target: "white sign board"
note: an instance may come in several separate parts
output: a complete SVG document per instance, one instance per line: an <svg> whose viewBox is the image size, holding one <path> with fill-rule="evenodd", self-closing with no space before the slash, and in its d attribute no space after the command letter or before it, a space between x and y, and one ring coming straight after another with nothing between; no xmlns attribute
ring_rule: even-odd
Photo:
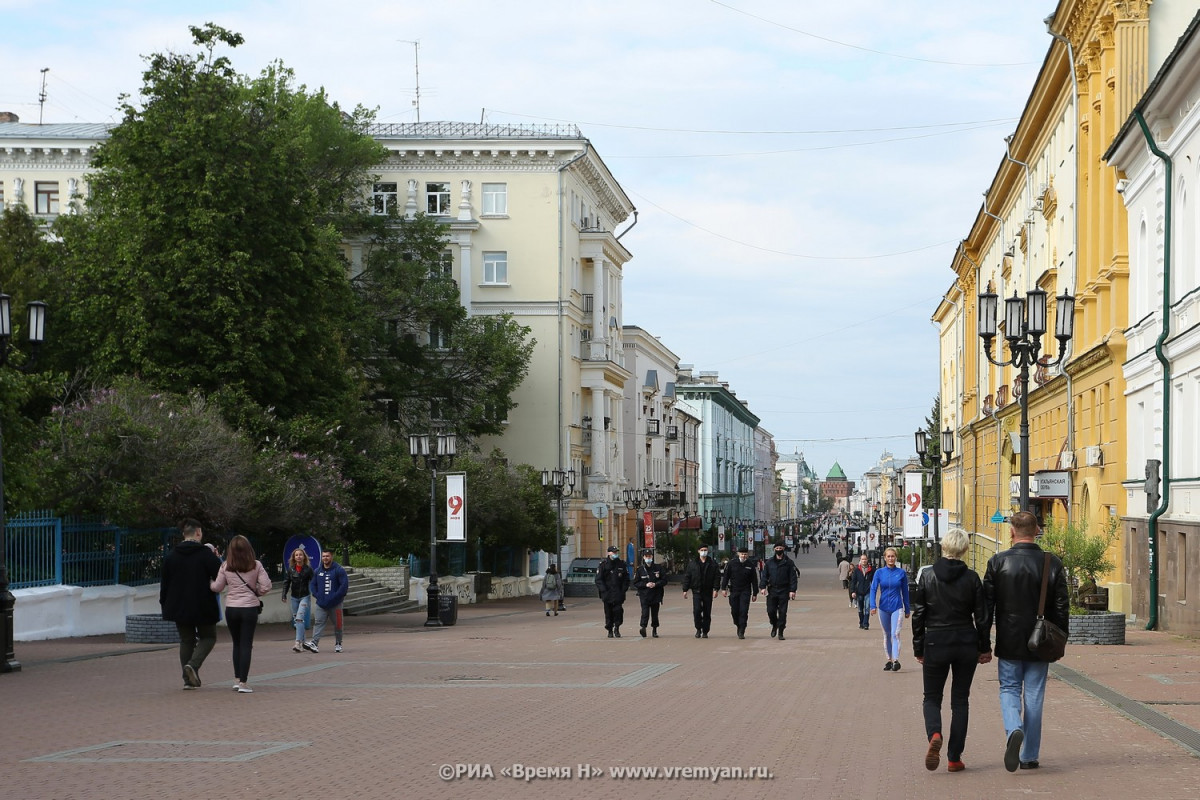
<svg viewBox="0 0 1200 800"><path fill-rule="evenodd" d="M914 539L921 538L923 534L922 518L923 492L922 482L923 474L915 472L905 473L903 515L903 536L907 539Z"/></svg>
<svg viewBox="0 0 1200 800"><path fill-rule="evenodd" d="M465 523L466 506L465 497L465 474L461 473L446 474L446 485L447 541L466 542Z"/></svg>

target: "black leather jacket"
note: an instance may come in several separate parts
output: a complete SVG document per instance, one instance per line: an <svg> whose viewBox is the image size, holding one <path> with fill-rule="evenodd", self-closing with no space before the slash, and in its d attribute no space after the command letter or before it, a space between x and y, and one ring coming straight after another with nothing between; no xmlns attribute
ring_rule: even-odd
<svg viewBox="0 0 1200 800"><path fill-rule="evenodd" d="M1040 661L1028 651L1027 642L1036 620L1045 552L1036 543L1018 542L1008 550L996 554L989 560L984 580L984 586L989 608L989 631L993 616L996 628L995 657L1011 660ZM1065 574L1061 561L1052 554L1046 602L1045 617L1069 634L1069 598Z"/></svg>
<svg viewBox="0 0 1200 800"><path fill-rule="evenodd" d="M714 592L718 590L721 575L721 571L715 560L710 557L702 562L698 558L689 564L682 580L682 591L686 592L690 590L698 592Z"/></svg>
<svg viewBox="0 0 1200 800"><path fill-rule="evenodd" d="M912 599L913 612L912 616L913 650L915 656L924 657L926 645L937 647L945 645L976 644L979 653L991 652L986 598L982 583L978 575L960 560L943 558L921 574Z"/></svg>

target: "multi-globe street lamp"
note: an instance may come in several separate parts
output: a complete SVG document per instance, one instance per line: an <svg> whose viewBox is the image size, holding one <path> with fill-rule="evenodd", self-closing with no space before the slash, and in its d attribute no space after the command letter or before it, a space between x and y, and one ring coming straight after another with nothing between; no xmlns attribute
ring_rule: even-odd
<svg viewBox="0 0 1200 800"><path fill-rule="evenodd" d="M413 434L409 435L410 454L416 466L420 459L431 475L430 504L430 553L429 584L427 588L427 621L423 624L427 627L438 627L442 625L440 616L439 595L436 555L437 535L437 471L444 460L447 467L451 466L456 453L456 434L439 432L435 434Z"/></svg>
<svg viewBox="0 0 1200 800"><path fill-rule="evenodd" d="M650 492L648 488L643 488L639 489L625 489L622 493L622 498L626 506L631 509L639 511L643 510L649 506L650 500ZM642 539L635 548L635 556L637 551L645 547L645 538L644 519L642 519L643 527L643 535ZM656 538L653 531L653 521L651 521L651 541L656 544Z"/></svg>
<svg viewBox="0 0 1200 800"><path fill-rule="evenodd" d="M0 437L0 641L4 649L4 656L0 664L0 673L19 671L21 667L15 656L14 643L14 612L15 598L9 589L10 585L7 564L6 520L4 512L3 464L2 437ZM7 366L25 372L30 371L35 365L40 346L44 340L46 312L46 304L40 301L32 301L27 304L27 341L29 345L29 358L22 366L8 361L11 345L11 297L0 292L0 366Z"/></svg>
<svg viewBox="0 0 1200 800"><path fill-rule="evenodd" d="M565 470L557 469L543 469L542 474L542 483L543 489L547 496L557 501L556 531L556 543L557 553L556 562L560 577L560 582L565 581L565 573L562 563L562 533L563 499L572 494L576 481L576 473L574 469ZM564 598L560 597L558 602L559 610L565 610Z"/></svg>
<svg viewBox="0 0 1200 800"><path fill-rule="evenodd" d="M950 463L953 454L954 440L953 432L948 425L941 433L940 454L933 462L933 475L932 486L937 487L933 518L934 558L938 558L940 554L939 522L942 490L942 468ZM923 429L919 429L914 432L916 452L923 465L925 463L928 451L927 432Z"/></svg>
<svg viewBox="0 0 1200 800"><path fill-rule="evenodd" d="M1074 299L1067 291L1056 297L1057 306L1054 336L1059 342L1057 358L1046 356L1039 359L1043 336L1047 330L1047 292L1039 288L1029 290L1024 298L1020 298L1014 289L1013 296L1005 300L1005 329L1004 336L1009 348L1010 358L1004 362L992 357L992 342L997 333L997 316L998 296L989 286L988 291L979 293L978 328L987 360L998 367L1013 366L1019 370L1020 438L1020 483L1019 510L1028 511L1029 475L1029 431L1028 416L1029 372L1031 366L1053 367L1061 363L1068 344L1073 335L1074 313Z"/></svg>

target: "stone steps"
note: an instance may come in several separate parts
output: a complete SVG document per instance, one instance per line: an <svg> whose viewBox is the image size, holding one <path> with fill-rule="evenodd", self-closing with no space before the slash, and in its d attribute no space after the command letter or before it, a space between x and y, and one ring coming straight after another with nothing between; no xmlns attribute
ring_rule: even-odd
<svg viewBox="0 0 1200 800"><path fill-rule="evenodd" d="M413 610L417 607L417 603L406 596L367 575L348 567L346 571L349 579L349 588L343 604L344 613L353 616L401 612Z"/></svg>

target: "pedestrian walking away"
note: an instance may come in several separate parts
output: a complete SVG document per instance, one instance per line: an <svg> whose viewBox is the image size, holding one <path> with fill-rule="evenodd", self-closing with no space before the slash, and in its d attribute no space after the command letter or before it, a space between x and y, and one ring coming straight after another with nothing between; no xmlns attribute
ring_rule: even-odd
<svg viewBox="0 0 1200 800"><path fill-rule="evenodd" d="M686 600L692 590L693 616L695 631L695 638L707 638L711 625L711 617L712 603L717 594L721 578L721 570L714 560L709 557L709 546L701 545L698 550L698 559L689 563L682 581L683 596Z"/></svg>
<svg viewBox="0 0 1200 800"><path fill-rule="evenodd" d="M750 603L756 601L758 596L758 572L754 563L749 561L749 549L744 546L738 549L737 559L729 561L722 576L721 586L724 596L729 599L731 613L739 639L745 638Z"/></svg>
<svg viewBox="0 0 1200 800"><path fill-rule="evenodd" d="M216 643L216 627L220 614L217 597L210 589L211 581L216 578L221 568L221 561L214 551L202 543L203 533L201 523L189 518L181 524L182 541L163 558L159 599L162 617L165 621L174 622L179 635L179 657L185 689L197 689L201 685L199 670Z"/></svg>
<svg viewBox="0 0 1200 800"><path fill-rule="evenodd" d="M313 616L314 627L312 640L304 643L303 647L313 653L319 653L319 643L329 619L334 622L335 652L340 654L343 649L343 627L344 623L343 602L349 587L348 576L343 567L334 560L333 553L330 549L323 549L320 564L314 572L310 587L314 603Z"/></svg>
<svg viewBox="0 0 1200 800"><path fill-rule="evenodd" d="M286 573L283 577L284 586L281 599L286 602L290 601L291 614L295 631L294 652L302 652L302 646L305 640L305 633L311 617L311 593L309 587L314 573L307 552L301 547L297 547L291 555Z"/></svg>
<svg viewBox="0 0 1200 800"><path fill-rule="evenodd" d="M1044 696L1049 663L1040 659L1028 649L1028 640L1037 619L1044 571L1048 569L1044 617L1069 634L1069 600L1064 568L1057 556L1046 554L1035 541L1040 530L1035 516L1026 510L1013 514L1010 520L1012 547L989 558L983 584L996 631L994 652L998 663L1000 702L1006 737L1004 764L1008 771L1039 768Z"/></svg>
<svg viewBox="0 0 1200 800"><path fill-rule="evenodd" d="M869 622L870 618L868 602L873 576L873 569L870 564L867 554L863 553L859 558L859 563L850 574L850 582L851 598L854 602L858 615L859 629L869 630Z"/></svg>
<svg viewBox="0 0 1200 800"><path fill-rule="evenodd" d="M635 570L633 584L638 593L641 607L641 615L639 632L642 638L646 637L648 623L652 632L652 638L658 638L659 613L668 579L667 571L664 566L655 562L653 550L643 550L642 561Z"/></svg>
<svg viewBox="0 0 1200 800"><path fill-rule="evenodd" d="M539 595L545 606L545 613L547 617L558 614L558 606L564 595L564 588L561 577L555 564L550 564L547 568Z"/></svg>
<svg viewBox="0 0 1200 800"><path fill-rule="evenodd" d="M787 613L789 601L795 599L798 583L798 571L794 562L786 556L785 546L777 543L774 547L774 557L767 560L764 565L760 582L761 591L766 597L767 614L771 625L771 637L782 641L786 640L784 633L787 623Z"/></svg>
<svg viewBox="0 0 1200 800"><path fill-rule="evenodd" d="M900 671L899 658L903 620L911 616L911 611L907 573L897 565L897 551L889 546L884 553L885 565L874 572L869 593L869 604L871 616L878 613L883 632L887 661L884 671Z"/></svg>
<svg viewBox="0 0 1200 800"><path fill-rule="evenodd" d="M226 619L233 645L232 653L235 681L232 687L240 693L253 693L247 683L253 648L253 641L262 605L261 597L270 592L272 583L262 565L256 558L253 548L245 536L237 535L230 540L226 560L210 585L212 592L225 591Z"/></svg>
<svg viewBox="0 0 1200 800"><path fill-rule="evenodd" d="M847 590L848 595L850 602L850 607L854 607L855 604L853 596L854 592L850 586L849 578L854 566L849 556L847 556L838 562L838 575L843 588Z"/></svg>
<svg viewBox="0 0 1200 800"><path fill-rule="evenodd" d="M922 665L923 687L923 711L926 743L925 766L930 772L938 768L943 741L942 706L946 681L951 674L951 724L946 742L948 771L957 772L965 768L962 758L969 724L969 701L971 685L978 665L991 662L991 651L986 599L982 580L962 560L969 547L969 537L961 528L952 528L941 541L942 557L920 575L913 597L912 633L914 658Z"/></svg>
<svg viewBox="0 0 1200 800"><path fill-rule="evenodd" d="M609 638L621 638L620 627L623 622L623 606L629 586L629 573L627 564L619 558L619 548L611 544L607 549L606 557L599 566L595 580L603 606L604 614L604 626Z"/></svg>

